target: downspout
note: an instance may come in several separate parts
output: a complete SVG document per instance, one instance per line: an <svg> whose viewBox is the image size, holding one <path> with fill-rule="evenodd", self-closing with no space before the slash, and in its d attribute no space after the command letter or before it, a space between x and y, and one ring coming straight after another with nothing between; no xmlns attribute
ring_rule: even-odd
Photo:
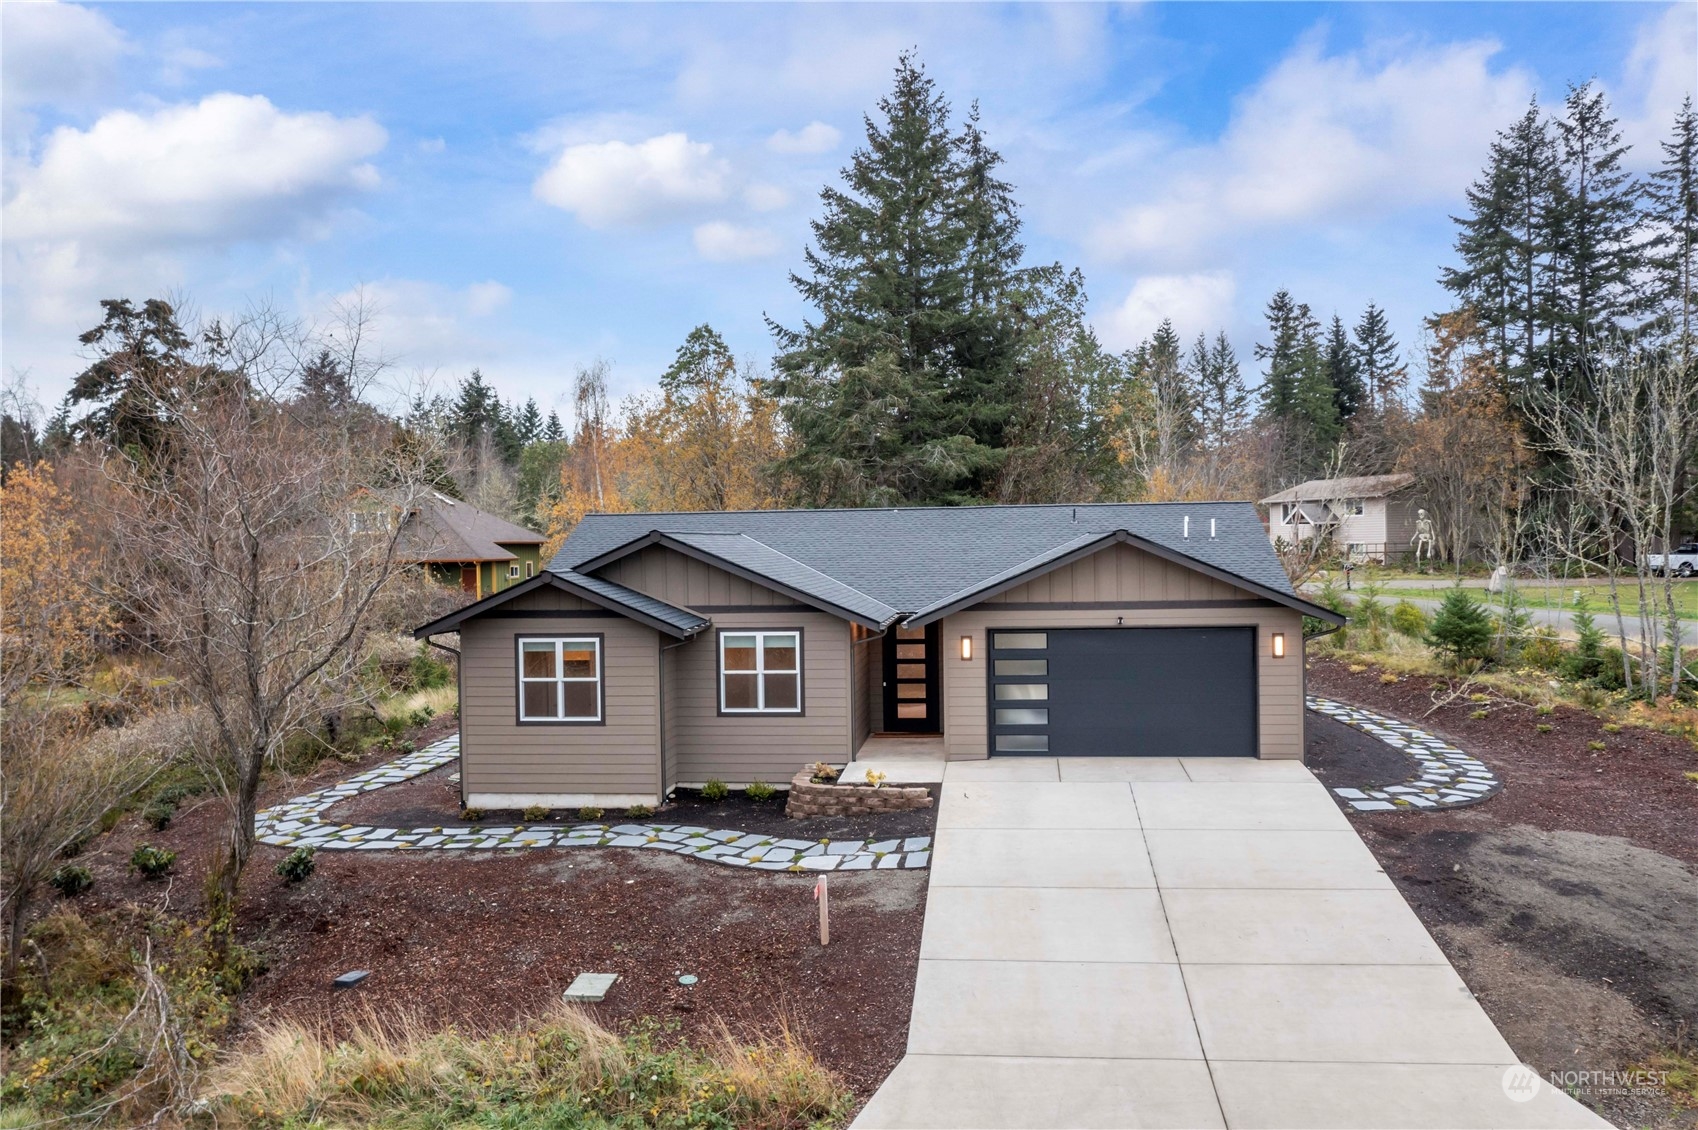
<svg viewBox="0 0 1698 1130"><path fill-rule="evenodd" d="M461 652L454 648L438 643L431 637L426 637L424 641L427 645L446 652L454 657L457 704L456 710L459 724L461 768L459 774L459 792L462 810L466 807L465 736L464 729L463 665Z"/></svg>

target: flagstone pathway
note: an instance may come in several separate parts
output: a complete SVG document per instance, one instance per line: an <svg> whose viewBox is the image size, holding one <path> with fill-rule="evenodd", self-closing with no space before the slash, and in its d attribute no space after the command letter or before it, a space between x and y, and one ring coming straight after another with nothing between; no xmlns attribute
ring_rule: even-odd
<svg viewBox="0 0 1698 1130"><path fill-rule="evenodd" d="M1368 734L1412 756L1418 762L1420 774L1402 783L1372 788L1332 788L1332 792L1358 811L1377 811L1454 808L1479 803L1502 790L1502 783L1485 764L1419 727L1354 706L1309 695L1306 701L1309 708Z"/></svg>
<svg viewBox="0 0 1698 1130"><path fill-rule="evenodd" d="M838 841L775 837L729 829L631 821L614 825L590 823L485 826L477 823L425 828L400 828L330 823L322 815L333 805L357 795L415 778L459 758L458 734L339 783L263 810L257 817L258 841L282 848L312 847L317 850L494 850L532 848L619 847L655 849L724 864L773 871L845 871L925 868L930 859L931 837Z"/></svg>

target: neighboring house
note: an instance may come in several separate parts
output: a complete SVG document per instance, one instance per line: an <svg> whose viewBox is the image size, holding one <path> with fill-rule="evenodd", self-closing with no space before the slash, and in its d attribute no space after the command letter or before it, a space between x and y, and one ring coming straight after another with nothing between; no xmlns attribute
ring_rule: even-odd
<svg viewBox="0 0 1698 1130"><path fill-rule="evenodd" d="M1296 596L1248 502L589 515L579 523L545 573L415 630L419 639L459 632L462 789L467 806L489 808L653 805L677 785L784 783L813 761L846 762L876 732L936 735L950 759L1038 755L1303 757L1303 616L1339 625L1343 617Z"/></svg>
<svg viewBox="0 0 1698 1130"><path fill-rule="evenodd" d="M428 492L410 506L397 548L397 557L406 563L425 566L437 582L457 586L478 599L501 592L539 575L544 536L437 492Z"/></svg>
<svg viewBox="0 0 1698 1130"><path fill-rule="evenodd" d="M1385 563L1411 551L1419 505L1413 491L1415 475L1405 473L1308 481L1260 500L1268 512L1268 538L1294 546L1311 537L1328 537L1351 561Z"/></svg>

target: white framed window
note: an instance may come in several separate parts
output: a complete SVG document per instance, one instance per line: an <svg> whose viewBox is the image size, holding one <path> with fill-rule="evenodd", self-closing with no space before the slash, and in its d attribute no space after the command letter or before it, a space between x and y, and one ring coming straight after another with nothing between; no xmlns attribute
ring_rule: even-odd
<svg viewBox="0 0 1698 1130"><path fill-rule="evenodd" d="M528 579L535 575L536 562L526 560L524 568L524 576Z"/></svg>
<svg viewBox="0 0 1698 1130"><path fill-rule="evenodd" d="M518 684L518 721L522 723L558 723L597 724L603 722L602 663L602 638L598 636L566 637L519 636L517 640Z"/></svg>
<svg viewBox="0 0 1698 1130"><path fill-rule="evenodd" d="M1350 516L1362 516L1365 512L1365 501L1362 499L1353 499L1346 502L1346 513Z"/></svg>
<svg viewBox="0 0 1698 1130"><path fill-rule="evenodd" d="M521 569L519 564L515 562L510 564L508 568L508 579L518 579L521 574Z"/></svg>
<svg viewBox="0 0 1698 1130"><path fill-rule="evenodd" d="M803 709L801 663L801 630L793 629L780 631L722 631L719 637L720 709L722 713L801 714Z"/></svg>

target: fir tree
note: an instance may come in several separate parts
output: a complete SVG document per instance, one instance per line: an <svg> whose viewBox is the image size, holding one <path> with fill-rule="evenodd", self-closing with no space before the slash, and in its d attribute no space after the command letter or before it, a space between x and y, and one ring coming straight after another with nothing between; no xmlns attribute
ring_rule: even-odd
<svg viewBox="0 0 1698 1130"><path fill-rule="evenodd" d="M966 501L987 496L1006 453L1006 432L1018 409L1020 351L1014 298L1028 282L1019 271L1018 219L1009 188L993 174L1001 159L986 146L973 116L959 135L951 134L948 104L912 56L899 59L894 88L879 104L879 120L866 118L866 144L852 156L843 187L822 190L823 215L812 223L814 241L792 283L817 314L794 331L769 322L780 349L774 386L795 449L782 468L806 503L851 505Z"/></svg>
<svg viewBox="0 0 1698 1130"><path fill-rule="evenodd" d="M541 440L543 426L539 408L533 398L527 398L523 408L514 416L513 427L515 437L521 446L526 446Z"/></svg>
<svg viewBox="0 0 1698 1130"><path fill-rule="evenodd" d="M1339 436L1337 407L1320 340L1320 327L1306 304L1298 303L1283 288L1272 297L1266 311L1271 342L1256 345L1256 356L1268 363L1262 388L1262 414L1280 432L1281 472L1286 478L1304 478L1321 468Z"/></svg>
<svg viewBox="0 0 1698 1130"><path fill-rule="evenodd" d="M473 369L469 376L462 380L457 396L449 412L449 426L453 436L468 447L475 446L482 438L492 438L503 416L503 408L499 396L487 383L478 369Z"/></svg>
<svg viewBox="0 0 1698 1130"><path fill-rule="evenodd" d="M1196 436L1196 406L1195 397L1184 361L1181 339L1169 319L1164 319L1150 339L1137 353L1136 373L1150 388L1155 408L1156 457L1158 465L1172 470Z"/></svg>
<svg viewBox="0 0 1698 1130"><path fill-rule="evenodd" d="M308 363L302 372L298 383L301 401L309 409L332 415L343 413L353 405L356 399L350 374L342 363L327 349L322 349Z"/></svg>
<svg viewBox="0 0 1698 1130"><path fill-rule="evenodd" d="M1639 265L1637 191L1621 164L1628 149L1602 90L1590 82L1570 90L1557 126L1560 143L1561 188L1552 203L1550 228L1555 255L1555 343L1550 362L1558 375L1575 373L1603 345L1611 333L1626 325L1634 309L1633 280Z"/></svg>
<svg viewBox="0 0 1698 1130"><path fill-rule="evenodd" d="M1457 667L1471 660L1484 660L1491 655L1495 632L1490 614L1461 587L1455 587L1447 591L1427 633L1426 642L1435 650L1446 654Z"/></svg>
<svg viewBox="0 0 1698 1130"><path fill-rule="evenodd" d="M1383 411L1393 403L1401 400L1407 380L1407 366L1400 362L1399 347L1383 310L1370 302L1354 329L1354 344L1368 403L1374 411Z"/></svg>
<svg viewBox="0 0 1698 1130"><path fill-rule="evenodd" d="M1336 420L1341 425L1349 421L1369 400L1356 349L1341 318L1335 313L1328 330L1323 353L1323 364L1327 381L1331 388Z"/></svg>
<svg viewBox="0 0 1698 1130"><path fill-rule="evenodd" d="M1677 115L1670 140L1660 143L1664 159L1650 175L1645 192L1648 218L1656 231L1648 246L1647 264L1653 308L1652 331L1659 337L1673 342L1676 356L1689 368L1694 364L1694 277L1698 270L1698 120L1689 94Z"/></svg>
<svg viewBox="0 0 1698 1130"><path fill-rule="evenodd" d="M557 411L551 409L542 433L542 441L550 443L562 441L565 437L564 429Z"/></svg>
<svg viewBox="0 0 1698 1130"><path fill-rule="evenodd" d="M104 322L79 336L79 341L100 351L93 363L75 378L65 401L67 419L72 406L91 403L95 408L71 425L74 435L96 437L141 454L155 452L165 436L167 412L183 393L189 373L188 353L193 343L178 322L175 310L163 300L148 300L138 309L128 300L103 300Z"/></svg>
<svg viewBox="0 0 1698 1130"><path fill-rule="evenodd" d="M1211 457L1216 456L1242 431L1246 421L1249 398L1235 353L1224 331L1218 331L1212 347L1204 334L1199 333L1192 347L1189 362L1190 379L1196 395L1198 428L1203 445Z"/></svg>

